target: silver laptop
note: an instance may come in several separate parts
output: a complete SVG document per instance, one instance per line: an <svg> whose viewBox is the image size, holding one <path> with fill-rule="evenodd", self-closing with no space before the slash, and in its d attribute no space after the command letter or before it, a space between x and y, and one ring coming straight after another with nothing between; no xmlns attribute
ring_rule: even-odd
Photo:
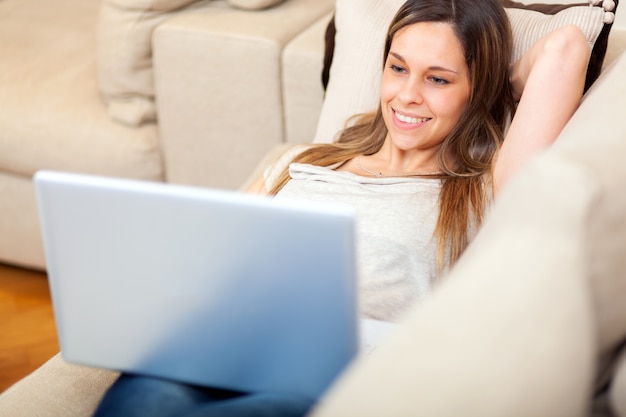
<svg viewBox="0 0 626 417"><path fill-rule="evenodd" d="M292 392L318 398L357 352L358 344L353 213L346 207L280 201L228 191L46 171L34 175L54 310L62 354L69 362L178 380L182 382L242 391L270 390Z"/></svg>

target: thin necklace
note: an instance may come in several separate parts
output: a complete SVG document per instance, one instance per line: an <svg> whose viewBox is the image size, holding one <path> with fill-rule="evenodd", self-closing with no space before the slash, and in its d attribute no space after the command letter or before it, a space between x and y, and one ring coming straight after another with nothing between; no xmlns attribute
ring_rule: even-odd
<svg viewBox="0 0 626 417"><path fill-rule="evenodd" d="M369 174L373 176L378 178L387 177L400 177L423 176L429 176L443 173L441 171L437 171L419 172L403 175L385 175L381 172L376 172L368 169L361 164L361 154L355 160L356 164L360 169Z"/></svg>

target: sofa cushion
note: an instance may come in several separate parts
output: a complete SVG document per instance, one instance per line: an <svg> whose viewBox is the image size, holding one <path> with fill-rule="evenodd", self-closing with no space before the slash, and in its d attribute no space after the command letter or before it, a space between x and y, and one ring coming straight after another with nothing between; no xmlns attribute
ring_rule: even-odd
<svg viewBox="0 0 626 417"><path fill-rule="evenodd" d="M112 119L130 126L136 126L156 120L156 113L154 99L154 86L152 64L152 34L157 25L175 11L198 1L196 0L102 0L97 26L98 80L99 89L108 107L108 111Z"/></svg>
<svg viewBox="0 0 626 417"><path fill-rule="evenodd" d="M286 0L229 0L229 3L236 7L244 9L248 9L255 10L267 8L278 4Z"/></svg>
<svg viewBox="0 0 626 417"><path fill-rule="evenodd" d="M329 42L326 48L331 48L333 52L328 85L314 142L330 142L344 126L346 120L352 115L373 110L378 104L378 90L380 81L384 40L388 26L399 7L403 4L405 0L387 0L383 1L369 0L337 0L334 24L337 29L335 36L328 37ZM601 7L567 5L555 15L542 14L533 10L522 10L522 3L515 3L516 7L507 7L507 12L511 20L514 38L514 55L511 60L518 59L537 38L565 24L576 24L583 30L590 44L594 46L600 35L604 37L600 42L605 47L593 49L597 57L595 67L600 66L606 50L606 42L612 22L605 23L608 11ZM589 76L597 77L600 71L595 69ZM588 85L596 78L589 78ZM331 60L327 53L326 62ZM360 69L356 74L355 67ZM614 10L614 6L608 8Z"/></svg>
<svg viewBox="0 0 626 417"><path fill-rule="evenodd" d="M149 124L137 129L124 126L114 122L108 117L97 91L95 55L95 26L100 0L56 0L52 2L41 2L37 0L2 0L0 4L0 39L11 41L0 42L0 141L0 168L4 173L29 177L40 168L58 169L150 179L163 179L164 172L155 124Z"/></svg>
<svg viewBox="0 0 626 417"><path fill-rule="evenodd" d="M284 0L107 0L103 0L98 21L98 78L100 91L107 105L110 117L118 122L131 126L136 126L156 120L155 92L152 63L152 38L155 28L166 19L181 12L209 6L218 8L233 6L244 9L253 10L262 9L278 4Z"/></svg>
<svg viewBox="0 0 626 417"><path fill-rule="evenodd" d="M573 23L579 26L585 33L592 49L592 53L589 62L585 86L586 91L597 78L601 72L608 45L608 39L615 17L617 2L607 2L604 8L604 15L598 13L599 7L591 8L586 5L579 6L550 4L535 4L527 5L509 0L501 0L507 9L507 12L512 23L513 36L516 40L512 61L514 62L522 56L524 51L528 49L538 39L545 34L561 26Z"/></svg>

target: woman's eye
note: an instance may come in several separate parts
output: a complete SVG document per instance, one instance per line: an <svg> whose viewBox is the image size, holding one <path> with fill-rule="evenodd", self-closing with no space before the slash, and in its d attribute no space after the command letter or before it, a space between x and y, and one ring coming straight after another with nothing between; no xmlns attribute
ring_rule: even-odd
<svg viewBox="0 0 626 417"><path fill-rule="evenodd" d="M435 76L431 76L430 79L434 84L441 85L445 85L449 83L446 79L439 77Z"/></svg>
<svg viewBox="0 0 626 417"><path fill-rule="evenodd" d="M391 64L390 67L393 72L397 73L401 73L405 72L404 68L403 68L400 66L393 64Z"/></svg>

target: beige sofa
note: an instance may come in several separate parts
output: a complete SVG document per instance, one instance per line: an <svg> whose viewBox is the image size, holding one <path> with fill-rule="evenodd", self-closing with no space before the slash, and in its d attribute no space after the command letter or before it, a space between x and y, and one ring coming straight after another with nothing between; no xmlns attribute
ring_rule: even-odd
<svg viewBox="0 0 626 417"><path fill-rule="evenodd" d="M430 298L410 311L385 343L371 355L356 359L323 399L315 417L376 416L404 416L408 415L490 417L626 416L626 305L623 301L626 287L626 195L623 191L626 180L626 125L623 121L626 107L626 26L620 25L619 17L611 33L604 69L554 146L531 163L501 195L478 236L440 288ZM337 129L343 114L369 106L376 93L372 82L380 62L375 45L393 11L403 0L336 0L337 38L329 88L318 119L318 141L326 140ZM117 373L67 364L57 355L42 367L0 395L0 416L88 416ZM282 54L295 53L314 32L321 41L328 18L327 14L291 42ZM318 71L322 46L300 55L303 66L311 56ZM297 108L313 108L304 88ZM285 96L285 115L289 101Z"/></svg>
<svg viewBox="0 0 626 417"><path fill-rule="evenodd" d="M315 127L316 114L307 114L312 121L299 121L302 104L320 108L323 93L320 80L321 58L311 55L311 49L322 54L323 38L311 38L303 34L332 11L334 0L59 0L44 2L33 0L2 0L0 6L0 262L41 269L45 266L31 177L40 168L226 188L238 188L266 152L282 142L312 140L302 128L308 122ZM302 89L309 90L305 104L299 100ZM296 72L300 81L292 80Z"/></svg>

